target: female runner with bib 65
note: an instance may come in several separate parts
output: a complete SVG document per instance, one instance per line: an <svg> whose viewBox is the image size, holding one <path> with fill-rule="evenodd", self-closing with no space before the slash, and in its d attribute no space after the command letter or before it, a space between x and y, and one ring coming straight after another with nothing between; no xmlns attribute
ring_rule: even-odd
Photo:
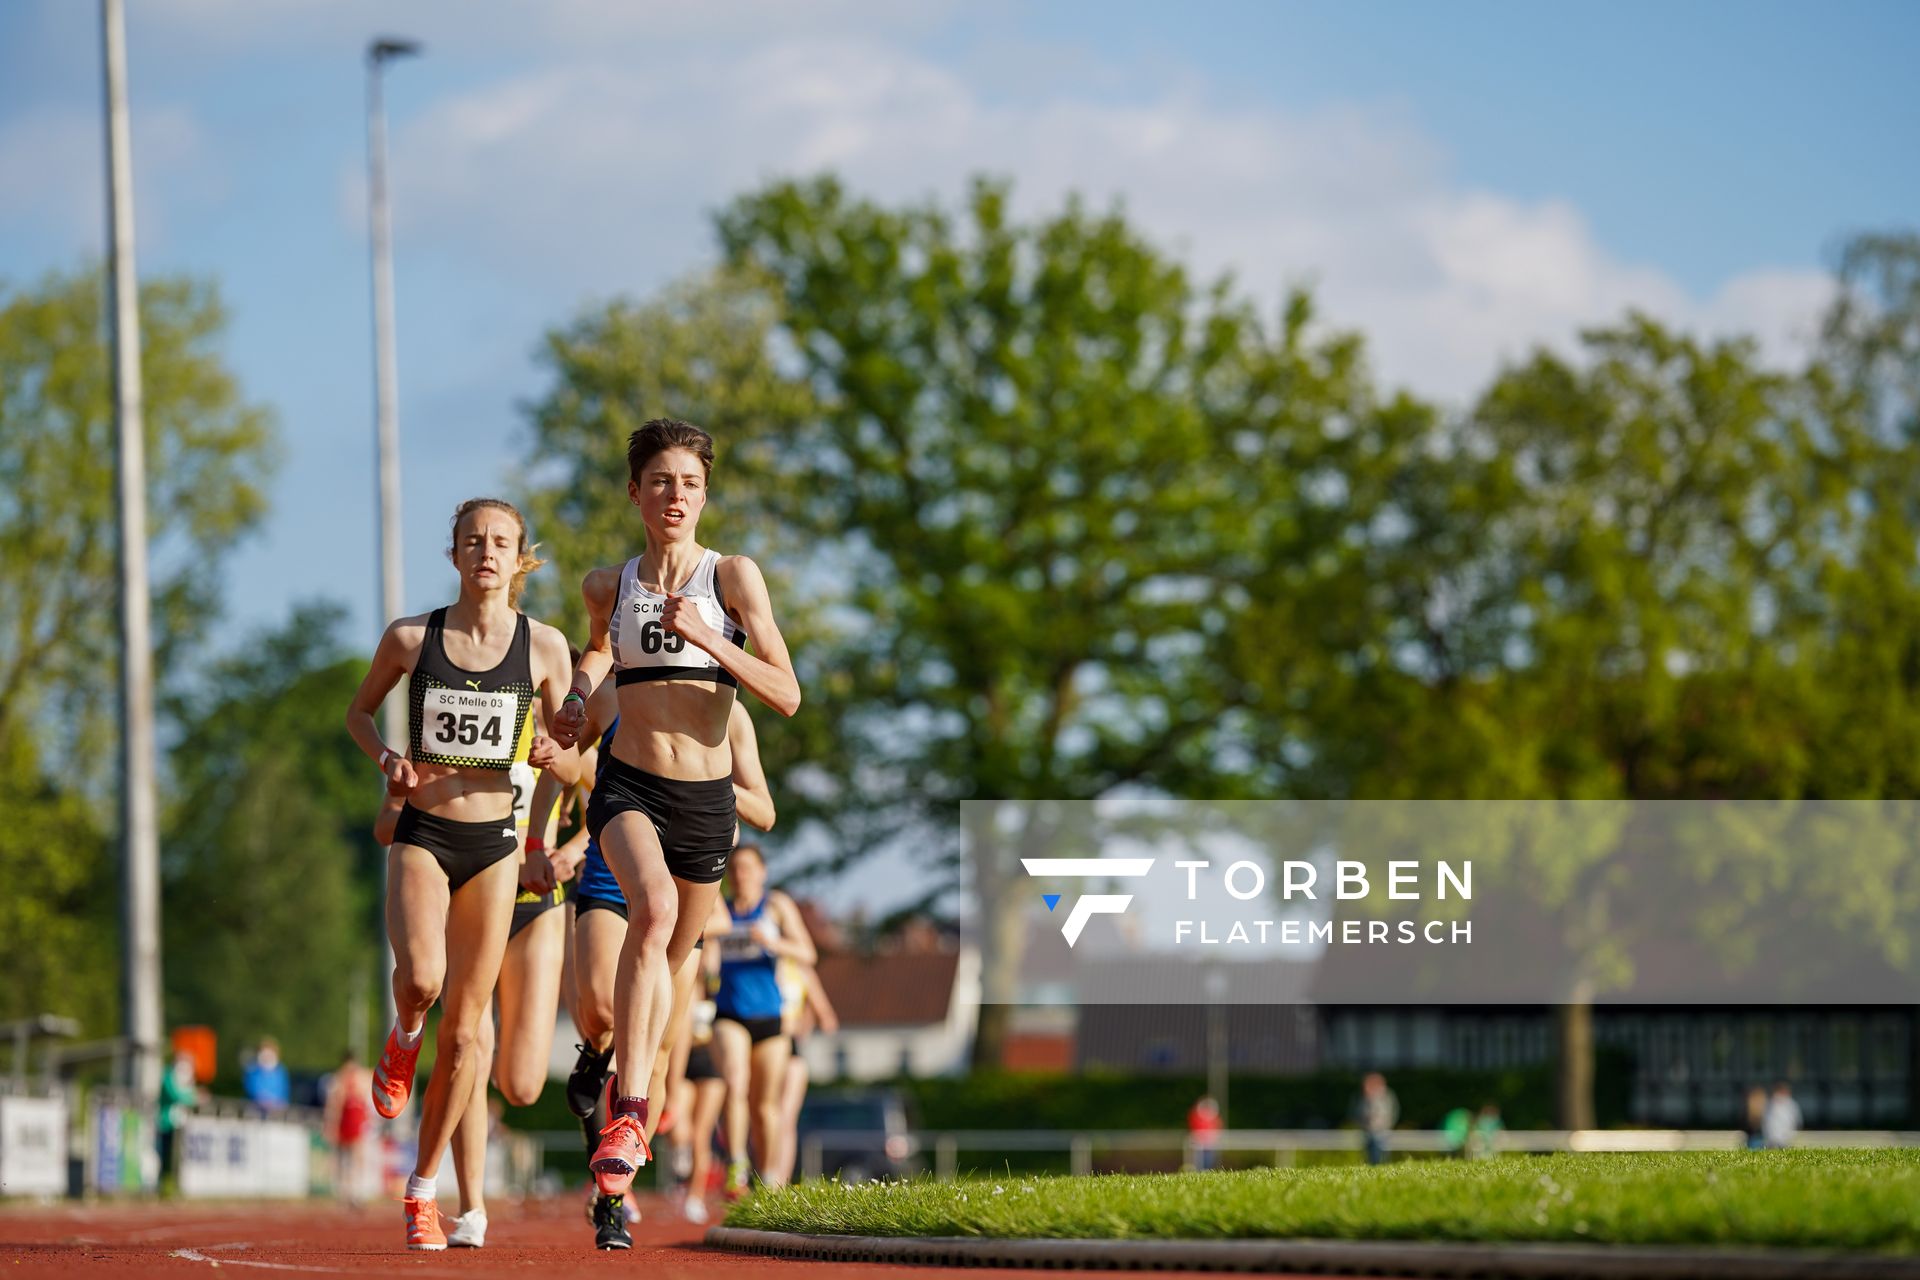
<svg viewBox="0 0 1920 1280"><path fill-rule="evenodd" d="M782 716L795 714L802 694L759 567L745 556L722 556L694 541L713 466L713 441L706 431L685 422L657 418L633 433L628 446L629 496L645 527L645 550L623 564L594 569L582 582L592 630L567 696L550 724L553 741L564 751L579 740L587 699L611 670L616 673L620 726L589 806L588 825L629 904L630 922L615 978L614 1045L619 1071L610 1083L610 1120L590 1163L602 1194L622 1195L646 1159L647 1073L669 1029L673 975L687 959L710 916L734 843L736 811L727 728L737 689L744 688Z"/></svg>

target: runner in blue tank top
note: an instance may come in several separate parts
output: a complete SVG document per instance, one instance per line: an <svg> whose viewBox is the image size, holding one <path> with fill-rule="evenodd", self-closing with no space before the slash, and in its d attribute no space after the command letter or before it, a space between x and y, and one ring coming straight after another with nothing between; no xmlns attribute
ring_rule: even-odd
<svg viewBox="0 0 1920 1280"><path fill-rule="evenodd" d="M781 1090L791 1046L784 1029L777 966L784 959L811 966L818 956L798 908L786 893L768 888L764 858L758 846L745 843L734 851L730 869L732 896L725 901L729 927L719 940L720 976L713 1041L716 1061L728 1083L726 1123L730 1164L726 1187L730 1199L746 1191L748 1137L764 1175L771 1182L768 1164L777 1143L781 1121Z"/></svg>

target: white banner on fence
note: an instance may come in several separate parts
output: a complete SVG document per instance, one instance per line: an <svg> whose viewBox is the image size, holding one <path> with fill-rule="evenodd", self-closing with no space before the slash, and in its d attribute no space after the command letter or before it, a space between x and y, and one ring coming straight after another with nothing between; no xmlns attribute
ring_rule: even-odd
<svg viewBox="0 0 1920 1280"><path fill-rule="evenodd" d="M0 1096L0 1196L59 1196L67 1191L67 1109L63 1099Z"/></svg>
<svg viewBox="0 0 1920 1280"><path fill-rule="evenodd" d="M183 1122L179 1137L179 1188L183 1196L210 1197L297 1198L306 1196L310 1189L310 1141L306 1128L294 1123L261 1119L191 1116Z"/></svg>

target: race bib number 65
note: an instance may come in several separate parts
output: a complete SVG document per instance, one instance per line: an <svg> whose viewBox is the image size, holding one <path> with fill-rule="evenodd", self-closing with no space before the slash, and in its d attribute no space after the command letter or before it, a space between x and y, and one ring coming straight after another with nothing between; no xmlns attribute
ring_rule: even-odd
<svg viewBox="0 0 1920 1280"><path fill-rule="evenodd" d="M429 754L504 761L512 750L508 740L517 701L512 693L441 689L428 689L423 701L422 736L424 750Z"/></svg>

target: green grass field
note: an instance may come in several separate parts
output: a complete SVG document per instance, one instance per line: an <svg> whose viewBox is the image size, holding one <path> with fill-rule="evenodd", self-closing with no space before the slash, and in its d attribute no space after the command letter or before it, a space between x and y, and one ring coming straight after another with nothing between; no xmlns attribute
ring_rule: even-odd
<svg viewBox="0 0 1920 1280"><path fill-rule="evenodd" d="M1412 1161L1359 1169L1280 1169L1200 1174L1116 1175L1081 1179L1027 1176L859 1185L817 1182L754 1195L728 1212L727 1226L827 1234L1122 1239L1338 1238L1376 1240L1578 1242L1770 1246L1920 1252L1920 1150L1837 1150L1653 1155L1566 1155L1506 1158L1478 1163Z"/></svg>

